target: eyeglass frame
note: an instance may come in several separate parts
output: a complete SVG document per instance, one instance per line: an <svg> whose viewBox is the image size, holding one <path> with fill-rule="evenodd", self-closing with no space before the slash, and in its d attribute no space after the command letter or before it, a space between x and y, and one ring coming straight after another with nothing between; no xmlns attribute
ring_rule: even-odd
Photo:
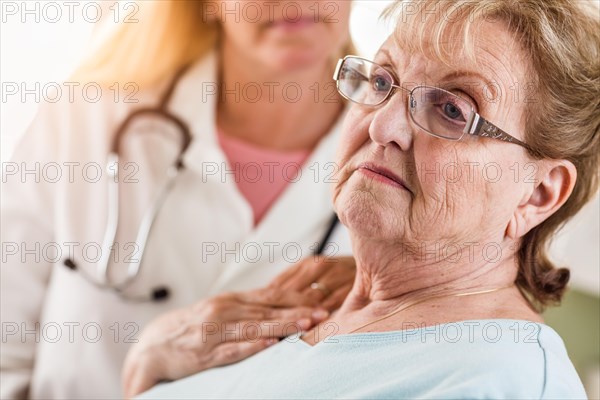
<svg viewBox="0 0 600 400"><path fill-rule="evenodd" d="M366 106L376 107L389 100L396 91L398 89L408 92L409 100L408 106L414 109L412 105L414 102L413 92L418 89L431 89L440 90L458 98L466 102L462 97L441 88L424 85L420 85L410 90L396 84L396 80L393 74L386 68L368 59L358 56L348 55L343 58L338 60L333 78L336 83L336 87L341 96L354 103ZM392 87L384 98L376 104L365 104L354 100L345 95L340 89L339 81L339 77L341 73L341 68L344 63L349 58L357 59L371 63L384 70L391 76L392 80L391 85ZM409 113L413 122L420 128L433 136L452 141L460 141L466 133L473 136L486 137L519 145L531 152L534 152L530 146L511 135L507 133L497 126L485 119L471 106L471 114L466 122L462 135L456 139L443 136L430 131L422 126L415 120L412 112Z"/></svg>

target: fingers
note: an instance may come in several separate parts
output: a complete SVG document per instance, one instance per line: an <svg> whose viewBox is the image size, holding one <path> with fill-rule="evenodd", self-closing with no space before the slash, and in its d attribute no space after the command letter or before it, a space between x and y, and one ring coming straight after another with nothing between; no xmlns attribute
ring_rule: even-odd
<svg viewBox="0 0 600 400"><path fill-rule="evenodd" d="M202 321L203 337L212 342L231 340L247 340L259 337L279 337L288 336L300 330L307 330L328 317L329 313L321 307L274 307L269 305L235 302L231 301L227 302L219 301L217 306L211 306L211 311L216 313L211 315L206 314Z"/></svg>
<svg viewBox="0 0 600 400"><path fill-rule="evenodd" d="M221 325L221 330L215 333L219 336L220 342L239 342L248 341L253 342L262 339L277 338L281 338L296 334L308 330L316 324L310 319L303 319L298 321L265 321L261 322L253 321L248 321L233 323L226 323Z"/></svg>
<svg viewBox="0 0 600 400"><path fill-rule="evenodd" d="M329 312L321 308L317 309L307 308L297 308L295 309L271 309L267 314L270 318L260 319L254 319L234 320L215 326L212 330L215 334L219 332L221 341L231 340L238 341L254 340L259 338L278 337L285 337L299 332L308 330L329 317Z"/></svg>
<svg viewBox="0 0 600 400"><path fill-rule="evenodd" d="M340 289L352 288L351 287L354 281L354 271L349 269L333 268L319 278L318 279L318 284L323 288L314 288L309 286L302 291L302 294L306 296L312 301L318 301L322 307L324 301L326 301L335 293Z"/></svg>
<svg viewBox="0 0 600 400"><path fill-rule="evenodd" d="M235 314L227 321L239 321L243 320L262 321L298 321L302 319L313 319L317 320L319 317L314 315L320 308L304 307L282 308L275 308L267 306L255 305L243 305L238 307Z"/></svg>
<svg viewBox="0 0 600 400"><path fill-rule="evenodd" d="M347 268L355 270L356 268L356 262L353 256L344 256L343 257L339 257L335 258L336 264L336 265L341 266L343 266Z"/></svg>
<svg viewBox="0 0 600 400"><path fill-rule="evenodd" d="M235 295L238 301L249 304L255 304L276 307L314 306L316 306L317 302L310 298L308 298L298 291L292 290L283 290L279 288L271 287L246 292L236 293Z"/></svg>
<svg viewBox="0 0 600 400"><path fill-rule="evenodd" d="M349 282L353 282L355 275L355 260L351 257L329 258L318 256L305 259L291 269L293 273L287 273L282 276L283 279L279 279L274 282L278 284L278 288L282 290L293 290L302 292L309 295L311 299L321 300L329 295L322 289L323 295L319 297L318 293L308 291L312 284L316 282L325 286L328 290L333 291Z"/></svg>
<svg viewBox="0 0 600 400"><path fill-rule="evenodd" d="M211 343L246 340L262 337L284 337L302 330L307 330L326 319L330 314L321 307L295 306L280 307L281 304L291 304L299 302L304 296L295 292L283 292L277 289L262 289L257 291L224 295L195 305L194 313L202 315L201 321L198 327L201 331L202 338ZM260 304L261 301L270 304Z"/></svg>
<svg viewBox="0 0 600 400"><path fill-rule="evenodd" d="M261 320L285 317L290 312L296 313L297 318L310 317L311 307L317 305L317 301L312 301L300 293L293 291L286 292L275 288L265 288L248 292L232 293L220 296L195 304L192 309L193 314L199 315L202 322L238 321L243 320Z"/></svg>
<svg viewBox="0 0 600 400"><path fill-rule="evenodd" d="M280 288L283 290L292 290L301 291L310 286L313 282L318 281L321 276L328 271L331 266L336 262L332 259L325 258L320 256L306 258L298 264L297 272L293 275L288 277L286 281L281 284Z"/></svg>
<svg viewBox="0 0 600 400"><path fill-rule="evenodd" d="M216 347L213 351L213 362L211 367L221 366L241 361L280 341L274 337L269 339L261 339L253 341L230 342L226 342Z"/></svg>
<svg viewBox="0 0 600 400"><path fill-rule="evenodd" d="M286 282L291 279L295 275L299 273L302 269L304 260L302 260L288 268L277 276L269 283L268 287L274 287L283 289L287 289Z"/></svg>
<svg viewBox="0 0 600 400"><path fill-rule="evenodd" d="M328 297L321 303L321 307L331 312L339 308L342 304L353 286L350 283L341 287L336 290Z"/></svg>
<svg viewBox="0 0 600 400"><path fill-rule="evenodd" d="M354 281L355 275L354 260L350 257L335 259L319 258L305 259L302 263L292 267L293 272L281 275L288 280L276 280L275 283L280 282L281 288L273 285L263 289L237 294L238 300L248 304L255 304L276 307L290 307L302 305L316 307L320 306L330 311L339 307L348 293ZM315 288L310 285L316 282L320 284L322 288ZM259 314L256 319L264 319Z"/></svg>
<svg viewBox="0 0 600 400"><path fill-rule="evenodd" d="M282 297L276 300L288 300L296 305L307 305L316 306L324 302L328 310L339 307L340 301L348 292L347 287L353 285L355 274L355 260L351 257L329 258L318 256L307 258L293 266L280 275L269 285L268 289L283 291ZM310 287L314 283L318 283L320 287ZM300 292L302 296L297 296L294 292ZM328 300L334 293L336 294L332 299Z"/></svg>

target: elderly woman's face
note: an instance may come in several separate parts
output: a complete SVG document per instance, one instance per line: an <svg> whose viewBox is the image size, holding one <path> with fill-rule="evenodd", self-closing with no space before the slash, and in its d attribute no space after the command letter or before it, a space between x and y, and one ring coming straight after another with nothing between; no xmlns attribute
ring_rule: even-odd
<svg viewBox="0 0 600 400"><path fill-rule="evenodd" d="M353 105L345 124L344 134L338 154L339 175L334 197L336 209L341 219L353 233L377 239L414 244L435 242L459 245L475 241L503 241L507 225L516 209L527 195L536 166L528 158L524 149L517 145L492 139L467 136L457 142L431 136L414 124L407 108L407 92L398 90L387 102L375 107ZM426 50L424 54L418 51L410 52L400 47L392 36L388 39L373 60L391 71L401 86L410 90L419 84L440 87L469 100L482 116L518 139L523 140L524 118L524 103L527 85L526 66L520 50L502 23L484 23L476 32L475 51L476 63L457 54L450 67Z"/></svg>

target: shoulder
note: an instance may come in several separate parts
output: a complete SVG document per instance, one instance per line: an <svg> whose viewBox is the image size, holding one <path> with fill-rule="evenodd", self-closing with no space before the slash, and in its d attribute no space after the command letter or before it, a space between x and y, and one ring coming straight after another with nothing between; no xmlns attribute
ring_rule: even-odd
<svg viewBox="0 0 600 400"><path fill-rule="evenodd" d="M480 382L486 382L485 386L478 383L477 390L485 390L485 396L520 398L585 398L585 391L572 363L569 358L564 344L559 335L550 327L540 323L521 320L481 320L476 327L471 349L463 349L470 352L464 356L474 376L478 376Z"/></svg>
<svg viewBox="0 0 600 400"><path fill-rule="evenodd" d="M436 394L428 397L455 398L525 398L529 399L572 398L586 398L583 386L567 354L563 341L553 329L546 325L525 320L503 319L483 319L453 322L406 331L398 331L398 340L402 339L404 351L420 359L420 363L412 368L437 382L431 389Z"/></svg>
<svg viewBox="0 0 600 400"><path fill-rule="evenodd" d="M567 351L563 342L559 335L551 328L545 325L540 325L541 327L538 337L538 342L544 357L544 369L545 377L542 398L559 398L563 399L570 398L587 398L581 381L573 365L568 356Z"/></svg>

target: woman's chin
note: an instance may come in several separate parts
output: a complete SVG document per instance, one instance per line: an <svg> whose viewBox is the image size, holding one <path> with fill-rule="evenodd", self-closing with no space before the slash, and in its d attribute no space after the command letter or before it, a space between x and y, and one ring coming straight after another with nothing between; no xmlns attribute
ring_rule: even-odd
<svg viewBox="0 0 600 400"><path fill-rule="evenodd" d="M384 240L389 239L397 239L400 234L402 229L401 224L396 218L390 218L391 215L397 215L398 210L390 210L389 206L378 202L371 193L363 191L356 191L350 194L342 192L336 200L336 207L340 220L347 228L354 235Z"/></svg>
<svg viewBox="0 0 600 400"><path fill-rule="evenodd" d="M315 55L313 51L298 52L283 50L272 59L272 69L280 73L290 73L297 72L314 67L320 62L322 61L321 58Z"/></svg>
<svg viewBox="0 0 600 400"><path fill-rule="evenodd" d="M331 53L326 46L312 42L302 41L292 41L288 42L279 42L271 43L263 48L265 49L260 54L260 59L264 61L274 73L289 73L317 67L320 65L325 65L331 58Z"/></svg>

